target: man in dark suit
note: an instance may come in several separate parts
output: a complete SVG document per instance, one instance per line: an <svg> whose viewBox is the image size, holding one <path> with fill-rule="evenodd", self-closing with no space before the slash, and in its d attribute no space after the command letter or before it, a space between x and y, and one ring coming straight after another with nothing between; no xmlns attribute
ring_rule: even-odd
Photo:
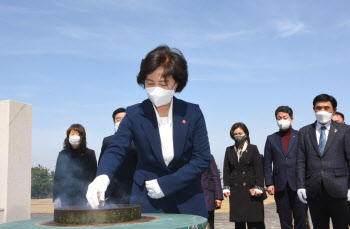
<svg viewBox="0 0 350 229"><path fill-rule="evenodd" d="M347 201L350 199L349 173L350 167L350 127L344 124L338 123L331 120L332 116L336 111L337 106L337 102L335 98L326 94L322 94L315 97L313 101L313 108L315 112L317 121L300 129L298 138L297 169L296 171L297 177L298 196L301 201L309 204L311 216L313 222L314 228L329 228L329 220L331 217L334 229L342 229L347 228L349 213Z"/></svg>
<svg viewBox="0 0 350 229"><path fill-rule="evenodd" d="M293 110L287 106L279 106L275 112L275 117L280 131L268 136L266 141L264 153L265 183L269 194L274 195L282 229L293 229L293 217L294 219L294 228L299 229L306 229L307 205L298 200L295 174L296 168L297 143L298 139L298 132L292 128L293 118Z"/></svg>
<svg viewBox="0 0 350 229"><path fill-rule="evenodd" d="M130 199L131 189L132 188L133 176L136 167L137 161L137 152L132 142L131 145L122 165L116 173L114 177L114 181L109 186L106 192L106 198L109 198L108 203L119 204L128 204ZM112 116L115 128L115 132L117 132L120 123L126 114L125 108L119 108L114 111ZM114 135L109 136L104 138L98 163L99 164L106 148L107 148L113 136Z"/></svg>

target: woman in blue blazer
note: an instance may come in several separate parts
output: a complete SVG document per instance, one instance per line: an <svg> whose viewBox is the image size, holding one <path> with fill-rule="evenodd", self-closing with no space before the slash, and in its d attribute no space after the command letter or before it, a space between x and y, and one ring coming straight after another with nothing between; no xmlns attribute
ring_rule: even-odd
<svg viewBox="0 0 350 229"><path fill-rule="evenodd" d="M104 193L110 181L124 159L131 142L133 141L138 153L138 161L133 179L133 183L130 204L140 204L143 213L176 213L197 215L207 217L206 205L201 182L201 175L210 166L211 156L205 121L202 113L198 105L186 102L173 97L175 92L181 92L186 85L188 79L187 62L179 50L171 49L167 46L160 46L153 50L142 60L137 82L145 88L149 98L141 103L128 107L125 116L120 125L118 130L113 137L101 160L95 180L90 184L86 196L92 208L97 208L99 203L97 193L99 193L100 199L104 200Z"/></svg>

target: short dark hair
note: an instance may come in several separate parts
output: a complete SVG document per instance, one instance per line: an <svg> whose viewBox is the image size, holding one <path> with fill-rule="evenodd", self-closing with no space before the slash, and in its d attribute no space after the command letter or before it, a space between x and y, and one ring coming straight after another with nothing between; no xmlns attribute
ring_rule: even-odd
<svg viewBox="0 0 350 229"><path fill-rule="evenodd" d="M275 111L275 116L277 119L277 114L280 112L288 113L291 118L293 118L293 110L288 106L279 106Z"/></svg>
<svg viewBox="0 0 350 229"><path fill-rule="evenodd" d="M112 116L113 120L114 123L115 117L118 113L120 113L125 112L126 114L126 109L122 107L117 109L113 112Z"/></svg>
<svg viewBox="0 0 350 229"><path fill-rule="evenodd" d="M345 121L345 119L344 114L339 112L335 112L335 115L338 115L342 117L343 121Z"/></svg>
<svg viewBox="0 0 350 229"><path fill-rule="evenodd" d="M145 82L147 75L155 71L159 67L163 67L164 69L163 77L165 78L169 76L172 76L177 84L176 92L181 92L186 85L188 80L188 71L187 62L184 57L180 50L174 48L172 49L165 45L162 45L149 52L146 56L141 62L140 71L137 77L137 83L142 86L145 87Z"/></svg>
<svg viewBox="0 0 350 229"><path fill-rule="evenodd" d="M66 133L66 137L64 141L63 148L65 150L72 151L73 149L69 141L69 136L71 131L73 130L78 131L80 138L80 142L79 146L77 150L80 152L85 152L87 147L86 136L86 132L84 127L80 124L73 124L67 129Z"/></svg>
<svg viewBox="0 0 350 229"><path fill-rule="evenodd" d="M333 109L337 108L337 103L336 99L332 96L327 94L321 94L319 95L318 95L314 98L313 103L313 104L314 109L316 104L318 102L325 102L330 101L333 107Z"/></svg>
<svg viewBox="0 0 350 229"><path fill-rule="evenodd" d="M231 138L234 140L234 131L239 128L243 130L246 136L246 140L247 140L249 144L250 142L249 131L245 124L240 122L237 122L239 123L235 123L231 128L230 133Z"/></svg>

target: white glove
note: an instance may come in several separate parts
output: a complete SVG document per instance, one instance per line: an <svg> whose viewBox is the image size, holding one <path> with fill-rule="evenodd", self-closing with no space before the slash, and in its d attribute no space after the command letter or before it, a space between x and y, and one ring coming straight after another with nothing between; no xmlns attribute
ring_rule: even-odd
<svg viewBox="0 0 350 229"><path fill-rule="evenodd" d="M299 199L302 203L307 204L307 200L306 189L299 189L297 190L297 194L299 198Z"/></svg>
<svg viewBox="0 0 350 229"><path fill-rule="evenodd" d="M96 194L100 193L100 201L104 201L105 199L105 193L110 182L110 181L107 175L101 175L97 177L96 177L93 182L89 184L87 194L86 192L86 197L88 201L88 202L93 209L97 209L99 205L98 195Z"/></svg>
<svg viewBox="0 0 350 229"><path fill-rule="evenodd" d="M61 202L60 198L56 198L53 203L55 209L56 208L60 208L61 206Z"/></svg>
<svg viewBox="0 0 350 229"><path fill-rule="evenodd" d="M146 181L145 184L146 188L148 192L148 196L149 196L153 199L159 199L165 196L160 187L157 181L157 179L153 179L155 180Z"/></svg>
<svg viewBox="0 0 350 229"><path fill-rule="evenodd" d="M347 198L348 198L347 201L350 202L350 189L348 189Z"/></svg>

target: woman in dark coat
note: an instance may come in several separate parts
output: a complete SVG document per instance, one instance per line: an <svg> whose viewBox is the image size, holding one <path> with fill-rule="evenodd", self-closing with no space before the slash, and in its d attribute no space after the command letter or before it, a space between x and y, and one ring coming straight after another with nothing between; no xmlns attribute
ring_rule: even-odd
<svg viewBox="0 0 350 229"><path fill-rule="evenodd" d="M230 199L230 221L236 223L235 229L246 228L246 222L249 229L264 228L263 189L264 185L263 166L262 160L256 145L250 145L249 132L244 123L237 123L232 126L230 133L231 137L235 142L235 145L228 147L225 154L223 175L224 183L224 195Z"/></svg>
<svg viewBox="0 0 350 229"><path fill-rule="evenodd" d="M223 198L221 183L220 177L214 157L211 154L211 163L209 168L202 174L201 181L208 211L208 221L211 229L214 229L214 212L215 210L220 208Z"/></svg>
<svg viewBox="0 0 350 229"><path fill-rule="evenodd" d="M64 142L64 148L59 154L57 160L54 181L53 193L54 207L59 207L79 205L86 205L87 201L85 196L89 183L92 182L95 177L97 168L97 163L95 153L94 151L86 147L86 135L84 127L79 124L73 124L68 128Z"/></svg>

